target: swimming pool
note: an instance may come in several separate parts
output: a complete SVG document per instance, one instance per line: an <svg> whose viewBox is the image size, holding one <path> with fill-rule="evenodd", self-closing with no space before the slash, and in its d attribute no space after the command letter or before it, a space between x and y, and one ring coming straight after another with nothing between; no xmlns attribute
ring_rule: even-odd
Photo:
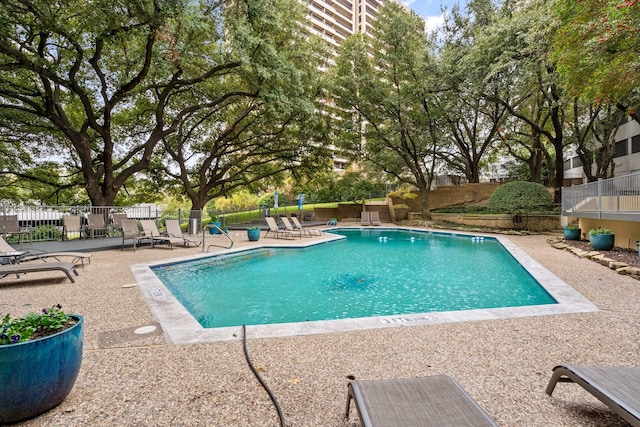
<svg viewBox="0 0 640 427"><path fill-rule="evenodd" d="M331 232L346 237L343 241L302 249L270 248L255 250L238 255L157 266L152 269L169 290L204 328L326 320L515 306L550 304L557 303L510 254L495 239L413 232L405 230L339 230Z"/></svg>
<svg viewBox="0 0 640 427"><path fill-rule="evenodd" d="M501 317L508 312L508 316L531 315L531 306L537 314L567 312L567 289L572 291L569 311L593 311L595 307L505 239L403 229L345 229L333 231L340 234L320 239L324 244L302 249L264 247L249 251L229 251L225 254L139 266L141 276L133 269L144 296L173 342L232 339L241 324L260 324L261 337L414 324ZM226 319L219 314L227 310Z"/></svg>

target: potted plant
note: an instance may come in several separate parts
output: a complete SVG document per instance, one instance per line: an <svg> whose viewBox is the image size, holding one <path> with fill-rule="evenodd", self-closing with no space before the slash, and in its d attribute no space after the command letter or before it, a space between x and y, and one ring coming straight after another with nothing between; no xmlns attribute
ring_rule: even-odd
<svg viewBox="0 0 640 427"><path fill-rule="evenodd" d="M247 234L249 241L258 241L260 237L260 228L256 226L252 226L254 227L249 227L247 230Z"/></svg>
<svg viewBox="0 0 640 427"><path fill-rule="evenodd" d="M67 315L61 310L61 306L57 305L49 309L43 309L41 313L30 313L21 318L11 318L8 314L1 319L0 332L0 405L0 423L10 423L34 417L60 404L72 389L80 369L83 347L83 317L78 315Z"/></svg>
<svg viewBox="0 0 640 427"><path fill-rule="evenodd" d="M567 240L579 240L581 235L581 230L579 227L575 226L565 226L564 229L564 239Z"/></svg>
<svg viewBox="0 0 640 427"><path fill-rule="evenodd" d="M615 240L615 234L611 230L604 228L597 228L595 229L591 229L589 234L590 240L591 245L594 250L603 250L607 251L613 249Z"/></svg>
<svg viewBox="0 0 640 427"><path fill-rule="evenodd" d="M214 212L210 212L210 219L209 224L210 226L208 227L210 235L214 235L219 234L221 225L221 222L217 220L217 216Z"/></svg>

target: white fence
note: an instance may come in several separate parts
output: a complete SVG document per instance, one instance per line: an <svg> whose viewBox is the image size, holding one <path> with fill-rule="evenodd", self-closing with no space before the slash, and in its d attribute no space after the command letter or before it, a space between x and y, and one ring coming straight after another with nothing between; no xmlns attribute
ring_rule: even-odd
<svg viewBox="0 0 640 427"><path fill-rule="evenodd" d="M640 222L640 173L636 173L618 177L570 187L563 187L562 192L562 215L567 216L600 219L607 219Z"/></svg>
<svg viewBox="0 0 640 427"><path fill-rule="evenodd" d="M158 206L151 204L145 204L129 206L55 206L17 205L3 201L0 207L0 224L4 224L8 221L13 221L17 218L17 229L8 227L4 227L0 231L5 239L12 240L20 235L21 240L25 240L25 235L31 241L57 240L81 238L90 234L81 231L89 227L88 218L89 214L102 214L105 228L103 235L116 236L120 234L117 217L123 215L130 219L153 219L157 221L161 219L176 218L182 221L196 219L198 228L200 227L201 211L162 211ZM80 230L73 233L66 233L64 226L64 219L67 215L80 217Z"/></svg>

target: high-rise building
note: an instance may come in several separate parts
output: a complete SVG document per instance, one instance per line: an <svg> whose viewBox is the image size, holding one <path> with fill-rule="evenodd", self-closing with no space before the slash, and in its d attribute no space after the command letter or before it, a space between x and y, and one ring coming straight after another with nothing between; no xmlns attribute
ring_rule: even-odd
<svg viewBox="0 0 640 427"><path fill-rule="evenodd" d="M308 5L308 12L307 17L308 23L307 27L310 33L317 36L326 41L336 55L342 42L349 36L358 32L369 34L373 23L380 9L385 2L391 1L398 2L397 0L302 0ZM334 149L334 172L344 172L348 165L348 160L342 156L338 150Z"/></svg>
<svg viewBox="0 0 640 427"><path fill-rule="evenodd" d="M388 1L397 1L395 0L302 0L307 2L309 10L308 14L309 26L310 31L324 40L337 51L345 38L357 32L369 33L373 21L376 17L381 6Z"/></svg>

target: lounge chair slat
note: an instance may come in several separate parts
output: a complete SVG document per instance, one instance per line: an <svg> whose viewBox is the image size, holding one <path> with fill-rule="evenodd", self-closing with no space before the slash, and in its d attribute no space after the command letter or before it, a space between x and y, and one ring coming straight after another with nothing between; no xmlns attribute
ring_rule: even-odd
<svg viewBox="0 0 640 427"><path fill-rule="evenodd" d="M437 375L420 378L362 381L350 380L347 404L347 418L350 401L353 397L363 426L370 427L392 426L397 427L484 427L497 425L454 379L445 375Z"/></svg>
<svg viewBox="0 0 640 427"><path fill-rule="evenodd" d="M640 427L640 368L626 367L586 366L570 365L559 365L553 368L553 373L545 392L551 396L558 382L573 382L579 385L607 406L634 427Z"/></svg>
<svg viewBox="0 0 640 427"><path fill-rule="evenodd" d="M78 275L74 264L67 262L52 262L48 263L24 263L0 265L0 278L10 274L18 274L34 272L38 272L53 271L57 270L62 271L65 273L72 283L76 283L71 273Z"/></svg>

